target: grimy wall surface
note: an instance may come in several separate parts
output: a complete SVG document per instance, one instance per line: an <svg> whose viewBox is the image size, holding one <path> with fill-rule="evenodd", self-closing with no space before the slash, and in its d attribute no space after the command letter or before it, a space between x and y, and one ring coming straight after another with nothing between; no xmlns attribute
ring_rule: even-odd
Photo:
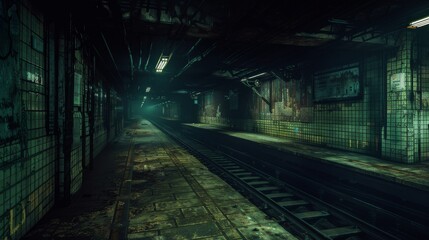
<svg viewBox="0 0 429 240"><path fill-rule="evenodd" d="M306 60L283 68L272 74L267 66L263 66L267 74L260 78L260 86L255 87L261 97L250 88L240 84L240 78L234 84L198 94L198 122L220 125L238 130L263 133L287 138L299 142L347 150L376 156L391 161L412 163L429 160L429 68L429 58L426 35L408 29L391 34L392 43L375 45L370 48L357 48L353 50L341 50L310 57ZM176 119L182 108L179 102L164 104L157 109L161 116ZM269 104L261 98L268 100Z"/></svg>
<svg viewBox="0 0 429 240"><path fill-rule="evenodd" d="M56 204L67 202L81 187L84 169L92 167L92 159L121 131L122 123L121 100L113 89L108 86L105 78L96 64L96 60L90 51L73 43L81 41L77 29L64 27L66 24L50 22L42 13L31 5L30 1L21 1L17 3L10 1L0 1L0 219L0 239L19 239Z"/></svg>

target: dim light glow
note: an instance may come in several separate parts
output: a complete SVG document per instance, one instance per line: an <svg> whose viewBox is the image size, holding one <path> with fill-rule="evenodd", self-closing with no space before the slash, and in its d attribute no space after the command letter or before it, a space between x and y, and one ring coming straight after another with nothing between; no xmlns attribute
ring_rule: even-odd
<svg viewBox="0 0 429 240"><path fill-rule="evenodd" d="M260 87L261 85L260 81L258 79L254 79L263 76L267 74L267 72L263 72L252 76L241 79L241 83L249 87Z"/></svg>
<svg viewBox="0 0 429 240"><path fill-rule="evenodd" d="M262 76L266 74L266 72L262 72L264 73L260 73L253 76L247 78L247 79L251 79L256 78Z"/></svg>
<svg viewBox="0 0 429 240"><path fill-rule="evenodd" d="M147 98L147 96L145 96L144 95L143 100L140 106L142 108Z"/></svg>
<svg viewBox="0 0 429 240"><path fill-rule="evenodd" d="M412 22L410 23L409 28L417 28L425 26L429 24L429 16Z"/></svg>
<svg viewBox="0 0 429 240"><path fill-rule="evenodd" d="M145 91L146 93L150 92L151 88L152 87L147 87Z"/></svg>
<svg viewBox="0 0 429 240"><path fill-rule="evenodd" d="M165 67L167 64L169 60L169 57L167 56L161 56L155 68L156 72L162 72Z"/></svg>

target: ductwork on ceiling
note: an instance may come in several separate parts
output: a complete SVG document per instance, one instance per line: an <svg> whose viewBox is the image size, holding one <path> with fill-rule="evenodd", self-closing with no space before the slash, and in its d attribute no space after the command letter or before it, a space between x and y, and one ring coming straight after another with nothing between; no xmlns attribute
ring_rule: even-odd
<svg viewBox="0 0 429 240"><path fill-rule="evenodd" d="M304 0L292 4L286 1L260 1L198 0L176 1L148 0L102 0L98 6L103 6L103 14L97 16L102 22L103 30L115 56L119 70L127 83L133 89L129 74L138 73L132 81L139 85L153 84L153 92L157 89L156 85L165 90L167 85L175 90L186 88L204 88L239 80L260 72L273 72L286 82L291 70L285 75L283 70L287 66L294 64L307 57L309 53L328 52L342 45L347 46L347 50L362 51L376 47L391 47L395 41L389 33L398 28L403 28L407 20L403 17L417 11L415 7L405 1L353 1L347 2L339 1L329 2ZM166 53L174 53L163 72L155 72L156 63L160 56ZM386 16L393 20L386 22ZM122 33L126 31L125 42Z"/></svg>

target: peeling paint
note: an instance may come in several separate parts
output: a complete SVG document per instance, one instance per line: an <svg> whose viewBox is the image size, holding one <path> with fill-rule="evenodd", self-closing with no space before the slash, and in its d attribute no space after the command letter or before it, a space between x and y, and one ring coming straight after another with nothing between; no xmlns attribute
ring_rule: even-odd
<svg viewBox="0 0 429 240"><path fill-rule="evenodd" d="M10 235L12 236L25 224L26 220L26 211L25 206L23 202L21 202L20 207L22 209L19 209L16 211L21 213L20 219L15 217L17 217L15 211L15 209L13 208L9 210L9 217L10 215L9 225Z"/></svg>

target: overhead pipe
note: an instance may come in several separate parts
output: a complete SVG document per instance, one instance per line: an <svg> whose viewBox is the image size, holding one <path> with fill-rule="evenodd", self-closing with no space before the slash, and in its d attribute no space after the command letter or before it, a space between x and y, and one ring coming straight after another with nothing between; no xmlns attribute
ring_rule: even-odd
<svg viewBox="0 0 429 240"><path fill-rule="evenodd" d="M288 26L292 23L288 21L283 21L282 23L278 25L272 30L264 34L258 39L260 41L255 41L255 43L251 44L250 43L247 47L243 47L242 49L231 54L226 58L226 63L229 64L236 62L245 55L266 44L273 39L280 33L285 30L288 30L289 33L293 33L293 29L288 28ZM303 22L304 14L302 14L299 18L295 19L294 24L294 28L296 28L299 24ZM312 22L312 23L316 22L316 20Z"/></svg>
<svg viewBox="0 0 429 240"><path fill-rule="evenodd" d="M188 57L190 53L194 50L196 46L198 46L202 39L203 38L199 38L194 45L190 48L186 54Z"/></svg>
<svg viewBox="0 0 429 240"><path fill-rule="evenodd" d="M210 52L214 50L217 44L215 43L202 53L202 54L195 57L189 61L188 62L181 70L178 74L177 74L172 78L174 79L178 77L182 74L195 63L200 61L206 57Z"/></svg>
<svg viewBox="0 0 429 240"><path fill-rule="evenodd" d="M280 80L286 81L285 80L285 79L279 76L276 72L272 71L270 73L276 78Z"/></svg>
<svg viewBox="0 0 429 240"><path fill-rule="evenodd" d="M104 42L105 46L107 49L110 57L115 67L116 71L117 71L119 76L121 77L119 78L123 78L121 76L115 60L112 53L110 48L103 33L100 31L102 38Z"/></svg>
<svg viewBox="0 0 429 240"><path fill-rule="evenodd" d="M125 44L128 50L130 56L131 68L131 80L133 77L133 71L134 67L133 62L130 45L129 44L126 38L126 31L125 26L123 21L123 17L121 13L120 6L119 2L114 0L109 0L108 3L111 10L112 8L112 14L114 19L116 19L121 23L122 23L124 39ZM130 13L130 20L131 18L131 11Z"/></svg>
<svg viewBox="0 0 429 240"><path fill-rule="evenodd" d="M153 45L153 43L152 41L149 48L149 52L145 65L144 70L147 71L148 66L150 58L151 58L151 54Z"/></svg>
<svg viewBox="0 0 429 240"><path fill-rule="evenodd" d="M188 62L180 71L180 72L175 75L170 81L170 82L181 75L189 68L195 63L200 61L208 55L215 48L217 44L215 43L207 49L203 54L199 55L190 60L188 60ZM199 45L203 38L199 38L194 45L190 48L186 54L189 58L189 54ZM181 23L179 30L175 32L177 33L175 34L180 33L185 26L185 24L182 19L182 18L178 17L181 22ZM186 18L191 22L199 12L197 8L193 14L192 14L191 18ZM191 3L191 1L190 0L185 8L184 7L185 11L183 12L187 12ZM202 6L205 2L205 0L201 1L198 7L199 8L203 7Z"/></svg>
<svg viewBox="0 0 429 240"><path fill-rule="evenodd" d="M125 26L125 25L122 21L124 37L124 41L128 50L130 61L130 73L131 81L133 81L134 75L134 63L132 53L129 42L128 42L127 38L127 34Z"/></svg>
<svg viewBox="0 0 429 240"><path fill-rule="evenodd" d="M95 53L100 59L105 66L108 66L108 64L104 59L103 55L101 54L100 50L98 50L96 46L93 46L93 49ZM123 79L122 78L122 77L117 70L116 74L117 72L119 79ZM114 72L110 72L113 74L114 74ZM114 63L113 63L114 65L116 64ZM110 67L109 70L111 70ZM118 80L118 79L114 79L117 80Z"/></svg>
<svg viewBox="0 0 429 240"><path fill-rule="evenodd" d="M271 114L272 112L271 103L263 96L261 95L255 87L251 87L251 88L253 91L254 92L269 106L269 110Z"/></svg>
<svg viewBox="0 0 429 240"><path fill-rule="evenodd" d="M252 77L257 73L255 72L259 72L264 69L261 68L256 69L252 70L246 69L239 70L239 71L234 73L232 70L227 70L231 75L232 77L236 79L239 78L244 78L245 75L249 75L253 74Z"/></svg>
<svg viewBox="0 0 429 240"><path fill-rule="evenodd" d="M142 59L142 42L140 38L140 48L139 57L138 70L141 71Z"/></svg>
<svg viewBox="0 0 429 240"><path fill-rule="evenodd" d="M258 78L267 74L268 74L267 72L263 72L252 76L241 79L241 81L240 82L246 86L252 89L252 91L260 97L269 107L270 114L271 112L272 114L272 110L271 106L272 106L271 102L262 95L255 87L259 87L260 85L260 83L256 78ZM256 79L256 80L251 80L251 79Z"/></svg>

